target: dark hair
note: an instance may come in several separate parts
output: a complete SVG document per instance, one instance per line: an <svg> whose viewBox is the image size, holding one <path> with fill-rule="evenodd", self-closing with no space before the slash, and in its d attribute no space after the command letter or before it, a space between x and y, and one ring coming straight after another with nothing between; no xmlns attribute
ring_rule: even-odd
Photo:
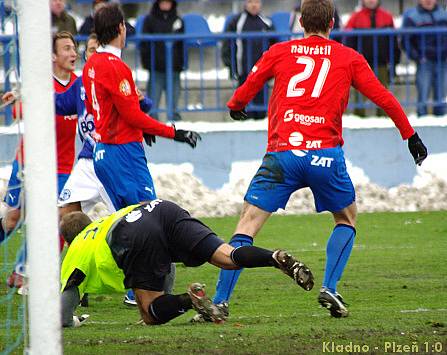
<svg viewBox="0 0 447 355"><path fill-rule="evenodd" d="M109 43L119 35L119 25L122 24L124 25L124 15L118 3L108 3L99 9L94 15L94 31L97 35L99 44L102 45L106 45Z"/></svg>
<svg viewBox="0 0 447 355"><path fill-rule="evenodd" d="M334 19L335 8L333 0L302 0L301 7L301 11L302 23L305 31L309 33L323 33L327 32L330 28L330 22Z"/></svg>
<svg viewBox="0 0 447 355"><path fill-rule="evenodd" d="M77 44L73 36L70 32L66 31L60 31L53 35L52 46L52 50L54 54L58 54L57 53L56 45L58 40L63 39L70 39L73 43L76 48L77 46Z"/></svg>
<svg viewBox="0 0 447 355"><path fill-rule="evenodd" d="M92 223L91 219L85 214L81 212L72 212L63 216L60 223L60 233L68 244L71 244L77 235L85 229L88 225Z"/></svg>
<svg viewBox="0 0 447 355"><path fill-rule="evenodd" d="M93 40L98 41L98 36L97 38L96 32L95 34L94 32L90 34L85 43L87 45L90 40Z"/></svg>

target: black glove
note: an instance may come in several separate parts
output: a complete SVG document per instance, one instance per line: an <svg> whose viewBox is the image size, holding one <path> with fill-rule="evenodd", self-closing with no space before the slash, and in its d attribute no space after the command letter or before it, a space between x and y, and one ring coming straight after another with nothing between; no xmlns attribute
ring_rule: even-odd
<svg viewBox="0 0 447 355"><path fill-rule="evenodd" d="M248 116L245 110L246 109L241 109L243 110L236 111L230 110L230 115L233 120L235 120L239 121L248 119Z"/></svg>
<svg viewBox="0 0 447 355"><path fill-rule="evenodd" d="M196 132L192 131L178 130L176 128L175 132L174 141L182 142L185 143L189 144L192 148L195 148L198 140L201 140L201 136Z"/></svg>
<svg viewBox="0 0 447 355"><path fill-rule="evenodd" d="M408 141L408 147L410 152L413 157L416 164L420 166L427 156L427 149L420 138L419 137L417 133L413 133L415 134L409 138Z"/></svg>
<svg viewBox="0 0 447 355"><path fill-rule="evenodd" d="M144 136L143 137L145 141L148 146L152 146L153 142L155 145L156 140L156 136L155 135L151 135L151 134L146 133L142 135Z"/></svg>

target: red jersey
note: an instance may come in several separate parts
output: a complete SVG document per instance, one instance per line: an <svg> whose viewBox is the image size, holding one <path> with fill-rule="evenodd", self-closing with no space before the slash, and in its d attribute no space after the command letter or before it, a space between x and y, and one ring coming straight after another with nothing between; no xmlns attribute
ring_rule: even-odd
<svg viewBox="0 0 447 355"><path fill-rule="evenodd" d="M67 116L56 115L56 133L57 155L57 174L70 174L72 169L75 157L75 141L77 125L77 115ZM71 72L69 83L65 86L57 80L57 78L53 77L54 81L54 89L56 93L61 93L66 91L73 83L77 78L75 74Z"/></svg>
<svg viewBox="0 0 447 355"><path fill-rule="evenodd" d="M55 115L56 135L57 157L57 174L70 174L73 166L75 155L75 141L77 125L77 115L67 116ZM57 78L53 77L54 89L56 93L61 93L66 91L73 83L77 78L75 74L71 72L69 83L65 86L59 82ZM16 157L17 161L22 165L24 162L24 154L23 139L21 139L17 150ZM22 107L20 103L19 110L19 115L17 115L16 106L13 107L13 112L14 118L22 118Z"/></svg>
<svg viewBox="0 0 447 355"><path fill-rule="evenodd" d="M269 103L268 115L269 119L267 152L297 149L317 149L330 148L343 145L342 132L342 115L348 104L350 86L354 87L376 104L385 110L398 128L403 139L409 138L414 132L399 102L378 80L362 55L357 52L334 41L316 36L276 44L266 51L253 68L244 84L237 89L227 105L232 110L242 110L270 78L276 79Z"/></svg>
<svg viewBox="0 0 447 355"><path fill-rule="evenodd" d="M86 103L87 111L94 115L97 138L100 142L108 144L123 144L133 142L142 142L143 132L169 138L173 138L175 134L174 128L161 123L152 118L141 111L137 92L130 68L117 56L111 52L118 51L106 45L106 48L99 48L97 53L93 54L84 67L82 78L87 97Z"/></svg>
<svg viewBox="0 0 447 355"><path fill-rule="evenodd" d="M383 8L379 6L377 9L373 10L363 7L359 10L353 13L346 24L345 29L355 29L388 28L394 28L394 24L393 15L387 11ZM374 14L375 23L374 27L372 26L371 19L372 14Z"/></svg>

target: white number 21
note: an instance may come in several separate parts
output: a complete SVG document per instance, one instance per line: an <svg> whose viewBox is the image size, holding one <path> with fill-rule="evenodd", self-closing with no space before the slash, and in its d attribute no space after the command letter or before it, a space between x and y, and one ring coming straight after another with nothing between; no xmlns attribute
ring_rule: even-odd
<svg viewBox="0 0 447 355"><path fill-rule="evenodd" d="M305 88L296 88L297 84L305 80L309 79L312 74L315 67L315 62L313 58L305 56L300 56L297 60L296 64L304 64L305 66L304 71L292 77L289 82L287 92L287 97L298 97L303 96L305 92ZM323 87L325 82L331 65L331 61L326 58L322 58L323 62L315 84L312 92L311 97L316 98L320 96Z"/></svg>

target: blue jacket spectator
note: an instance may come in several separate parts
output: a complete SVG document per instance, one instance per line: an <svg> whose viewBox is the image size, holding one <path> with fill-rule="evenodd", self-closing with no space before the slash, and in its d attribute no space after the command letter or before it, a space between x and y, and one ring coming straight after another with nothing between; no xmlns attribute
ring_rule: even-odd
<svg viewBox="0 0 447 355"><path fill-rule="evenodd" d="M438 46L437 36L431 35L424 36L424 41L421 40L421 36L417 35L411 35L409 39L409 45L407 45L405 39L403 43L405 50L410 58L417 61L425 58L436 61L439 49L442 60L447 58L447 36L441 36L441 41ZM420 2L415 8L408 9L403 15L403 27L415 27L419 28L424 27L447 27L447 12L440 5L436 4L432 10L423 7Z"/></svg>
<svg viewBox="0 0 447 355"><path fill-rule="evenodd" d="M433 93L433 114L439 116L446 114L447 70L447 36L428 33L414 35L404 36L402 40L403 46L409 58L413 59L417 64L416 83L418 94L417 112L419 116L428 115L428 102L431 90ZM406 11L403 16L403 27L412 28L436 27L441 28L446 28L447 24L447 13L441 6L437 4L437 0L420 0L417 6Z"/></svg>

